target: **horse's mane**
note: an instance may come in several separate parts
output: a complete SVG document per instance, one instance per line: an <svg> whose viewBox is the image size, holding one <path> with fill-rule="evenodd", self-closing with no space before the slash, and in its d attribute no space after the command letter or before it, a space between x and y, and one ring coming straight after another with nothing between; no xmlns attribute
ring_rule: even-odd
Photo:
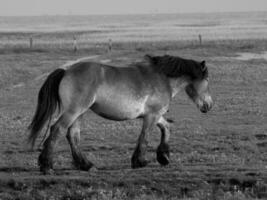
<svg viewBox="0 0 267 200"><path fill-rule="evenodd" d="M186 76L192 79L196 79L198 78L202 79L208 77L208 71L206 66L205 65L205 61L199 62L198 62L194 60L185 59L178 57L168 55L160 56L155 56L147 55L146 54L145 59L149 61L151 67L156 71L164 74L168 77L177 77Z"/></svg>

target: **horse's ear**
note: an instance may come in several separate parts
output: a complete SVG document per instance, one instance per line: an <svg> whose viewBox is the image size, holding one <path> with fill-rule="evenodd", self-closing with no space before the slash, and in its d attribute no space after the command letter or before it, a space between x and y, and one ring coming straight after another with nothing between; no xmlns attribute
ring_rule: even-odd
<svg viewBox="0 0 267 200"><path fill-rule="evenodd" d="M206 70L206 63L204 59L200 64L201 64L201 70L204 71Z"/></svg>

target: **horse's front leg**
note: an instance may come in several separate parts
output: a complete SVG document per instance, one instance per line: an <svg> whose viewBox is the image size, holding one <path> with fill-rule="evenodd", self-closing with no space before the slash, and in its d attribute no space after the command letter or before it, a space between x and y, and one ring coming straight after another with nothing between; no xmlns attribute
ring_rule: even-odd
<svg viewBox="0 0 267 200"><path fill-rule="evenodd" d="M162 116L157 123L157 126L160 128L161 132L161 140L160 144L157 149L157 160L160 164L165 166L165 165L169 164L169 159L170 155L169 151L169 147L168 143L170 135L169 124Z"/></svg>
<svg viewBox="0 0 267 200"><path fill-rule="evenodd" d="M157 119L157 116L151 115L149 115L144 117L142 130L140 135L139 136L135 150L132 156L131 163L132 168L140 168L145 166L149 163L148 162L145 158L145 155L147 147L148 142L147 139L147 135L155 123Z"/></svg>

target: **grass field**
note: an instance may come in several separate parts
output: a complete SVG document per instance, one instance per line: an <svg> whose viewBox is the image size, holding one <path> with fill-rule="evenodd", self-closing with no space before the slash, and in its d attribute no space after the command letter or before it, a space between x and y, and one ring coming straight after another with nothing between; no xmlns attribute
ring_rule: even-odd
<svg viewBox="0 0 267 200"><path fill-rule="evenodd" d="M220 37L208 40L204 40L201 46L193 37L186 40L164 40L152 37L147 40L142 40L142 34L138 36L140 40L131 39L125 40L114 39L112 52L107 52L105 40L99 40L98 44L91 40L85 45L80 45L76 54L72 50L72 43L65 38L60 46L48 40L44 43L40 43L32 49L28 48L28 40L29 32L10 32L0 33L1 46L0 51L0 185L0 199L123 199L181 199L186 200L211 199L226 200L267 199L267 95L267 72L266 67L267 61L263 59L241 60L236 59L240 52L260 53L267 50L267 38L255 38L243 33L246 37L236 38ZM156 161L155 151L159 142L160 134L155 127L149 137L148 157L150 164L145 168L134 170L130 168L130 160L141 126L140 120L121 122L109 121L101 118L89 111L84 117L82 125L82 149L98 169L87 172L76 171L72 166L70 150L66 139L62 135L55 157L55 175L47 176L40 175L37 163L38 151L31 152L27 150L24 143L27 136L26 130L35 109L37 93L47 74L58 67L69 61L84 57L93 56L92 60L116 65L123 66L140 59L147 53L158 55L169 54L199 60L206 60L210 73L210 87L215 103L214 109L207 114L200 113L183 92L174 99L167 116L175 121L171 126L172 133L170 142L171 152L171 165L162 168ZM43 34L57 42L58 33L51 31ZM195 28L198 17L193 16L190 22ZM264 35L267 24L258 34ZM80 31L66 32L77 35ZM17 42L22 38L25 43ZM110 38L108 34L102 38ZM9 42L3 43L7 37ZM152 33L157 33L154 29Z"/></svg>

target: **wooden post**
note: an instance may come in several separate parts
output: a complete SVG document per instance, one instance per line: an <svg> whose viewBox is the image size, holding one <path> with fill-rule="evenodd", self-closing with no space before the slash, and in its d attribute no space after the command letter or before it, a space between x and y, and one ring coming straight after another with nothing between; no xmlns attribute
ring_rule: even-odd
<svg viewBox="0 0 267 200"><path fill-rule="evenodd" d="M113 40L109 39L108 44L108 52L111 52L112 50L112 41Z"/></svg>
<svg viewBox="0 0 267 200"><path fill-rule="evenodd" d="M77 40L75 36L73 36L73 51L76 52L77 52L78 48L77 44Z"/></svg>
<svg viewBox="0 0 267 200"><path fill-rule="evenodd" d="M29 40L29 46L31 50L33 47L33 38L31 36Z"/></svg>
<svg viewBox="0 0 267 200"><path fill-rule="evenodd" d="M198 35L200 47L202 44L202 38L201 34Z"/></svg>

